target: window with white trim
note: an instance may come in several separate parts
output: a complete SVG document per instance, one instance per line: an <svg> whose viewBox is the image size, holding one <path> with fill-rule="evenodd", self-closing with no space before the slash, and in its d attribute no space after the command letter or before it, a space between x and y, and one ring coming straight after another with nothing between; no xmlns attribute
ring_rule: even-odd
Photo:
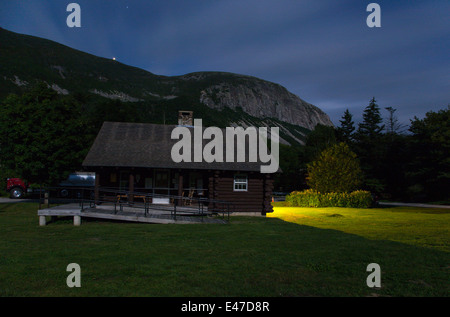
<svg viewBox="0 0 450 317"><path fill-rule="evenodd" d="M243 174L237 174L234 177L233 191L247 191L248 189L248 179L247 175Z"/></svg>

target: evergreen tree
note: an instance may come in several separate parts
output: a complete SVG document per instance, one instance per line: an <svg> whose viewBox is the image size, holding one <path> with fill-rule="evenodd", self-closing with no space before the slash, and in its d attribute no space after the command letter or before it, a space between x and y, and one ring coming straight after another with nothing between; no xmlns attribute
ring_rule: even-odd
<svg viewBox="0 0 450 317"><path fill-rule="evenodd" d="M314 129L307 137L305 144L305 152L306 160L309 162L313 160L326 148L336 143L337 142L336 137L336 133L334 127L320 124L317 124Z"/></svg>
<svg viewBox="0 0 450 317"><path fill-rule="evenodd" d="M345 142L350 143L353 139L353 134L355 130L354 122L353 120L353 116L349 111L347 108L342 117L342 120L339 120L339 121L341 125L337 129L338 138L342 141Z"/></svg>
<svg viewBox="0 0 450 317"><path fill-rule="evenodd" d="M379 158L381 162L383 173L379 176L384 178L386 198L390 198L398 200L404 199L406 190L406 163L410 157L408 143L408 137L403 134L404 125L400 124L398 119L395 114L396 110L392 107L384 107L388 112L388 116L386 119L386 132L380 142L383 146L383 152L384 156Z"/></svg>
<svg viewBox="0 0 450 317"><path fill-rule="evenodd" d="M383 122L380 112L380 109L376 102L375 98L373 97L370 102L369 106L366 107L363 114L363 121L358 126L358 130L357 132L360 137L371 139L380 137L385 126L380 124Z"/></svg>
<svg viewBox="0 0 450 317"><path fill-rule="evenodd" d="M411 122L410 130L411 148L408 163L408 177L410 184L409 191L411 198L417 200L433 201L441 200L446 201L450 200L450 106L445 110L441 110L437 112L429 111L423 120L416 117Z"/></svg>
<svg viewBox="0 0 450 317"><path fill-rule="evenodd" d="M389 115L386 120L387 125L386 126L386 133L390 135L395 134L402 133L403 131L404 125L401 124L398 119L395 115L395 112L398 110L391 107L385 107L385 108L389 113Z"/></svg>
<svg viewBox="0 0 450 317"><path fill-rule="evenodd" d="M306 161L304 155L304 147L300 146L294 146L279 144L280 163L280 167L283 172L281 173L275 173L274 178L274 186L281 191L289 192L293 191L307 188L305 181L306 171Z"/></svg>
<svg viewBox="0 0 450 317"><path fill-rule="evenodd" d="M355 138L356 142L355 151L361 162L361 167L364 173L365 189L375 193L379 193L383 192L385 188L383 159L385 156L385 148L383 144L383 131L385 126L382 124L383 120L380 114L380 109L376 102L375 98L372 98L369 104L365 109L363 115L363 121L359 123L357 132L355 134Z"/></svg>

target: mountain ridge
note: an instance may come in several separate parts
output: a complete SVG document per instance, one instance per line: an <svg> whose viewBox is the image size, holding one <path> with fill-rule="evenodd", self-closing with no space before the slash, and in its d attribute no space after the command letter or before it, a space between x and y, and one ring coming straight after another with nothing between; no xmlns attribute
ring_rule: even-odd
<svg viewBox="0 0 450 317"><path fill-rule="evenodd" d="M233 73L211 71L190 73L177 76L169 76L157 75L137 67L126 65L114 60L96 56L47 39L11 32L0 27L0 57L3 61L0 65L0 99L10 93L21 93L36 82L43 81L54 90L63 95L78 93L88 94L129 103L142 103L151 104L155 107L178 107L182 110L192 107L206 111L210 109L243 114L242 120L230 119L229 124L241 123L245 125L274 124L285 130L284 135L292 135L284 140L288 143L302 143L306 130L313 130L316 124L333 125L327 114L318 108L290 92L281 85L252 76Z"/></svg>

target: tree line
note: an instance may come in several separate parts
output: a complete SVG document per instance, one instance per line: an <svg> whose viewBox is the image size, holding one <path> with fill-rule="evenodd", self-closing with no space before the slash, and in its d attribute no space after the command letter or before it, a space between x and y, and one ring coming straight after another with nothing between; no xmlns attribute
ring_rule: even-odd
<svg viewBox="0 0 450 317"><path fill-rule="evenodd" d="M361 171L360 189L367 190L381 199L396 200L414 202L450 202L450 106L437 112L429 111L422 120L416 117L410 121L409 127L401 124L396 116L396 110L392 107L385 107L386 117L382 116L380 107L376 102L373 97L363 111L362 121L356 125L348 108L344 113L337 127L318 125L308 136L304 147L290 147L282 146L280 150L281 161L280 165L284 173L278 176L276 184L279 189L287 192L308 188L308 166L316 165L321 153L334 145L342 143L346 144L358 160ZM329 171L325 171L330 178L333 174Z"/></svg>
<svg viewBox="0 0 450 317"><path fill-rule="evenodd" d="M385 107L387 116L383 118L376 100L372 98L368 106L364 109L362 122L356 125L349 110L345 111L337 127L319 125L308 135L304 146L287 146L280 143L280 163L283 173L276 175L275 189L286 192L307 189L308 166L317 159L324 150L336 144L345 143L355 155L361 170L360 187L382 198L409 201L449 201L450 183L450 106L437 112L429 111L423 119L412 118L409 128L400 124L392 107ZM54 184L62 180L70 173L81 168L81 163L89 150L103 122L111 121L142 122L155 116L147 108L137 109L138 105L103 99L89 100L87 96L79 94L63 96L57 93L42 83L22 95L11 94L0 103L0 178L19 177L36 184ZM332 175L329 170L324 172L327 177L342 177ZM146 117L142 118L142 113L147 113Z"/></svg>
<svg viewBox="0 0 450 317"><path fill-rule="evenodd" d="M60 95L44 83L39 83L21 95L10 94L0 103L0 176L2 180L8 177L19 177L34 185L55 185L65 179L69 173L79 170L100 128L104 121L128 121L132 122L139 118L137 111L134 107L116 100L89 100L87 96L82 94L66 95Z"/></svg>

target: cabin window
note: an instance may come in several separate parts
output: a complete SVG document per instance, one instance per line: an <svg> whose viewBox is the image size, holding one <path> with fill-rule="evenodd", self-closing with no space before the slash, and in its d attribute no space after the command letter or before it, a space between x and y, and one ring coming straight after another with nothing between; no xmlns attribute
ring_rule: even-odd
<svg viewBox="0 0 450 317"><path fill-rule="evenodd" d="M248 179L247 175L239 174L238 174L234 176L234 191L247 191L248 189Z"/></svg>

